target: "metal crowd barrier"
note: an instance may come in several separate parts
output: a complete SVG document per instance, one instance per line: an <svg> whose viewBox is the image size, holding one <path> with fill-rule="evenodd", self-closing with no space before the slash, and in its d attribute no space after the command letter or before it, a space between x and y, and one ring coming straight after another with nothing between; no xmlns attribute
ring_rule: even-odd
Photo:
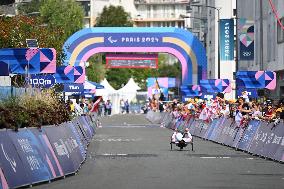
<svg viewBox="0 0 284 189"><path fill-rule="evenodd" d="M256 155L274 160L280 162L284 162L284 122L282 121L277 125L258 120L252 120L249 122L247 127L240 127L235 123L234 119L223 117L216 119L209 123L201 120L196 119L193 117L174 119L170 113L165 113L158 115L159 113L150 111L146 117L150 121L154 120L153 124L154 123L159 123L163 124L166 128L183 130L188 127L190 132L193 136L196 136L208 140L240 150ZM162 118L158 121L157 118ZM156 114L158 116L155 118Z"/></svg>
<svg viewBox="0 0 284 189"><path fill-rule="evenodd" d="M87 147L95 133L96 121L96 115L91 116L80 116L69 122L56 126L46 126L41 128L41 131L37 128L27 128L21 129L17 132L10 130L0 130L0 189L15 188L32 185L37 183L50 181L71 174L76 173L80 168L82 164L86 159Z"/></svg>

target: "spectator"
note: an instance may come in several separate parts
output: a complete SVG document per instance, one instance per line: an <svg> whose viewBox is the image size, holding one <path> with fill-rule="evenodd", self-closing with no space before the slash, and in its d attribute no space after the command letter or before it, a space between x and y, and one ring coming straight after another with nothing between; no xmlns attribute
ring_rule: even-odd
<svg viewBox="0 0 284 189"><path fill-rule="evenodd" d="M124 104L127 115L129 112L129 104L128 99L127 99Z"/></svg>
<svg viewBox="0 0 284 189"><path fill-rule="evenodd" d="M112 108L112 104L110 100L107 100L106 105L105 103L106 114L110 116L111 114Z"/></svg>

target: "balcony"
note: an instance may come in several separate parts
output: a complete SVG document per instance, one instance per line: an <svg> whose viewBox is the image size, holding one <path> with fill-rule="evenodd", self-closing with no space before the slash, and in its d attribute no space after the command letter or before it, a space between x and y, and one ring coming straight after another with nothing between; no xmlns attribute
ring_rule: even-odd
<svg viewBox="0 0 284 189"><path fill-rule="evenodd" d="M134 0L134 4L137 5L143 5L147 4L148 5L163 4L187 4L191 1L189 0Z"/></svg>

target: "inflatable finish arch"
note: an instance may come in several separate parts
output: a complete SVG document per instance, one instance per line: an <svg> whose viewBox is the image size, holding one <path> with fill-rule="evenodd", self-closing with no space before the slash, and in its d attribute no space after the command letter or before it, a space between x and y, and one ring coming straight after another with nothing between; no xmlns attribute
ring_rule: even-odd
<svg viewBox="0 0 284 189"><path fill-rule="evenodd" d="M201 79L207 79L207 61L205 49L199 40L191 33L186 30L177 28L161 27L157 28L141 27L97 27L93 28L89 28L83 29L73 34L65 43L63 48L67 58L64 64L75 66L82 65L93 55L97 53L112 52L153 52L158 53L160 52L172 54L178 58L182 66L182 85L198 84Z"/></svg>

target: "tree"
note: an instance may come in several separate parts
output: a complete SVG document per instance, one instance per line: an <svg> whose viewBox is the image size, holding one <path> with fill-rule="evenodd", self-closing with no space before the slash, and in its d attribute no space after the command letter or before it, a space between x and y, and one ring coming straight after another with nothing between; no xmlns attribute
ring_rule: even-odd
<svg viewBox="0 0 284 189"><path fill-rule="evenodd" d="M86 68L86 73L89 81L100 82L105 78L106 71L105 66L105 64L103 64L101 59L101 55L98 54L92 57L88 60L89 64L89 67Z"/></svg>
<svg viewBox="0 0 284 189"><path fill-rule="evenodd" d="M55 30L50 30L46 27L42 25L40 18L36 17L29 17L19 15L21 16L9 17L0 17L0 48L26 48L26 39L38 39L39 47L44 48L55 48L57 53L58 62L61 62L62 55L61 54L62 48L64 41L60 36L63 34L63 29L59 28L53 29Z"/></svg>
<svg viewBox="0 0 284 189"><path fill-rule="evenodd" d="M125 12L124 8L121 6L115 6L111 5L108 7L104 7L102 12L97 19L97 22L95 26L102 27L132 27L133 25L131 18L129 13Z"/></svg>
<svg viewBox="0 0 284 189"><path fill-rule="evenodd" d="M55 29L59 27L64 29L64 33L62 37L66 40L71 35L79 30L83 28L84 11L82 7L76 2L73 0L64 0L66 1L58 0L43 0L41 4L40 11L41 18L43 19L43 22L47 24L50 29Z"/></svg>

